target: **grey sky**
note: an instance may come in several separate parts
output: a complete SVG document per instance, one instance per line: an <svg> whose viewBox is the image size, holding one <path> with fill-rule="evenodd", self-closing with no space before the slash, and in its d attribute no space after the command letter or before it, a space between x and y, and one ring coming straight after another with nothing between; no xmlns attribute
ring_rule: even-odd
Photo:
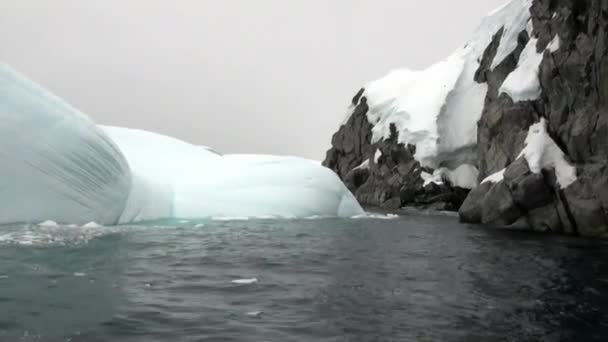
<svg viewBox="0 0 608 342"><path fill-rule="evenodd" d="M300 155L320 160L329 146L331 137L344 117L349 100L363 83L382 76L391 69L401 67L423 68L441 59L466 41L483 16L506 0L149 0L105 0L101 1L65 0L0 0L0 59L51 90L92 117L98 123L140 128L168 134L194 143L208 145L222 152L247 152Z"/></svg>

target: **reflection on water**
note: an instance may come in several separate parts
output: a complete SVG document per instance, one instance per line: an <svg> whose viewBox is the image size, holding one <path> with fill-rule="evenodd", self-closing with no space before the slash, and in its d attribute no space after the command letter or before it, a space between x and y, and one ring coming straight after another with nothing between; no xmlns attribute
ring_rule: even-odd
<svg viewBox="0 0 608 342"><path fill-rule="evenodd" d="M94 232L60 228L54 230L30 228L27 243L23 243L22 227L0 227L0 291L0 340L87 341L443 341L603 341L608 333L608 254L605 242L473 228L457 224L454 218L410 215L393 220L371 219L347 220L327 219L309 220L214 222L184 222L162 227L122 227L117 229L97 228ZM236 281L255 278L259 281Z"/></svg>

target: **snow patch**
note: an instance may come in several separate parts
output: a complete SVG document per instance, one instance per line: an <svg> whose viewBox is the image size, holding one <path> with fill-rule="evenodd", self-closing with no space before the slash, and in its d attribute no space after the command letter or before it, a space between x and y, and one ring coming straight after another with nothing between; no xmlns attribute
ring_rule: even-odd
<svg viewBox="0 0 608 342"><path fill-rule="evenodd" d="M552 53L554 53L560 48L561 44L561 39L558 33L555 36L549 44L548 43L547 49Z"/></svg>
<svg viewBox="0 0 608 342"><path fill-rule="evenodd" d="M382 155L382 153L380 149L377 149L374 156L374 163L376 163L377 164L379 160Z"/></svg>
<svg viewBox="0 0 608 342"><path fill-rule="evenodd" d="M549 170L555 170L557 181L562 189L566 188L577 180L576 168L566 161L564 153L553 140L548 133L546 127L546 121L544 118L530 127L525 142L525 147L518 157L525 157L528 163L530 170L534 173L540 173L542 169Z"/></svg>
<svg viewBox="0 0 608 342"><path fill-rule="evenodd" d="M506 93L512 98L514 102L527 101L532 101L538 99L541 94L541 89L539 77L539 68L544 56L544 51L537 52L536 48L538 40L537 38L531 38L522 52L517 66L515 70L509 74L499 89L499 94ZM561 42L560 38L557 34L547 47L547 50L553 53L559 49Z"/></svg>
<svg viewBox="0 0 608 342"><path fill-rule="evenodd" d="M478 169L474 166L467 164L463 164L453 170L445 168L436 169L432 175L426 172L421 172L421 177L424 181L423 187L433 183L440 185L444 184L444 180L448 180L452 186L460 187L466 189L473 189L478 185L477 180L479 173Z"/></svg>
<svg viewBox="0 0 608 342"><path fill-rule="evenodd" d="M493 183L497 183L503 180L504 178L504 174L506 170L507 169L503 169L485 178L481 183L483 184L488 182Z"/></svg>
<svg viewBox="0 0 608 342"><path fill-rule="evenodd" d="M353 169L353 170L368 169L369 169L370 165L370 163L369 159L367 159L358 166Z"/></svg>
<svg viewBox="0 0 608 342"><path fill-rule="evenodd" d="M505 8L506 12L513 15L505 22L503 32L496 54L492 62L491 67L492 70L502 63L506 57L510 55L517 48L518 42L518 37L524 27L525 27L530 36L533 28L529 9L532 3L532 0L515 0L508 4L508 6L513 8L510 10ZM524 7L528 10L521 11L517 9Z"/></svg>

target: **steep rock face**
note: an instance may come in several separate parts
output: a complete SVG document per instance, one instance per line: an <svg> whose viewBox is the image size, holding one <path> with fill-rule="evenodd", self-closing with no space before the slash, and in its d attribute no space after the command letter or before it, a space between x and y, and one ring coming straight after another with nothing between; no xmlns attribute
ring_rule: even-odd
<svg viewBox="0 0 608 342"><path fill-rule="evenodd" d="M495 225L526 224L531 230L600 237L608 236L608 58L608 2L599 0L512 0L510 4L492 13L483 22L472 41L443 62L417 74L425 81L443 73L448 75L438 83L420 84L434 101L418 102L418 81L410 82L417 73L406 71L389 75L371 92L362 89L353 100L354 113L335 135L324 164L338 173L363 204L390 207L413 205L435 206L441 209L460 208L461 221ZM468 191L453 186L453 171L464 164L477 168L479 185L473 189L462 204L462 198ZM438 122L420 128L419 117L427 117L434 114ZM445 101L440 111L434 111L436 100ZM436 85L454 87L447 95ZM474 131L475 142L461 139ZM468 125L476 120L478 125L472 131ZM461 74L455 79L451 70L457 70ZM411 111L423 107L422 115ZM484 103L478 108L475 97ZM391 124L390 138L386 130ZM404 80L394 82L400 75Z"/></svg>
<svg viewBox="0 0 608 342"><path fill-rule="evenodd" d="M369 108L362 89L353 99L354 112L348 120L333 137L332 145L323 164L336 172L362 205L393 209L408 206L428 207L439 210L458 210L469 190L458 187L451 186L449 179L444 179L439 175L436 181L424 182L423 174L432 175L435 171L428 167L423 167L414 157L416 147L398 142L398 133L394 124L390 128L390 138L371 144L372 127L367 118Z"/></svg>
<svg viewBox="0 0 608 342"><path fill-rule="evenodd" d="M531 33L536 42L536 52L544 54L537 70L540 94L537 99L518 101L500 90L506 76L516 70L516 64L507 60L493 70L484 61L476 74L487 81L489 89L478 132L478 154L481 179L506 168L504 179L490 186L486 185L475 190L460 211L462 221L477 223L512 223L513 219L526 219L530 229L600 237L608 235L608 162L608 56L608 19L608 3L600 0L564 0L560 1L536 0L530 9L533 29ZM555 170L545 169L539 174L530 173L524 158L518 155L525 146L524 140L530 126L541 118L546 119L548 135L564 153L566 160L576 166L576 180L565 187L556 181ZM514 206L499 207L497 213L479 215L479 206L499 198L511 198ZM528 31L520 34L520 48L529 41ZM483 56L489 60L494 53L495 46L490 45ZM514 59L518 59L522 52L516 50L513 54ZM503 190L502 194L496 194L494 188ZM551 49L552 44L559 44L559 48ZM515 208L521 213L513 215Z"/></svg>

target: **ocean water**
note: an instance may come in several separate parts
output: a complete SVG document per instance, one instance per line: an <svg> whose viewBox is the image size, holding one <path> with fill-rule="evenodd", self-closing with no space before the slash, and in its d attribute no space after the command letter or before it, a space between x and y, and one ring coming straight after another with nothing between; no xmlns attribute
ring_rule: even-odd
<svg viewBox="0 0 608 342"><path fill-rule="evenodd" d="M45 227L17 225L0 227L0 341L448 341L604 341L608 339L608 246L605 242L465 226L451 216L430 216L410 213L397 218L384 217L348 219L159 222L145 226L103 227Z"/></svg>

